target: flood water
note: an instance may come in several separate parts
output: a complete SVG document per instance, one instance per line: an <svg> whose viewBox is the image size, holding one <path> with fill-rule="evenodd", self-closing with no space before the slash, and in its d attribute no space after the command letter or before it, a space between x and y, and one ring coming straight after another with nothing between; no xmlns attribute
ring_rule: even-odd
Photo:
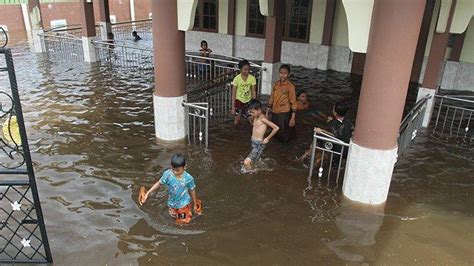
<svg viewBox="0 0 474 266"><path fill-rule="evenodd" d="M344 201L339 188L328 187L315 176L312 189L307 189L307 166L293 161L294 157L301 154L311 140L311 126L323 124L313 117L298 118L298 141L290 145L272 141L264 152L265 164L256 174L240 174L240 163L250 150L250 127L245 124L238 128L231 127L231 121L212 124L209 151L182 143L160 143L155 140L152 107L153 77L125 71L113 71L95 66L49 63L46 57L34 55L24 43L13 47L16 70L39 191L54 260L57 265L155 265L165 264L306 265L356 265L361 264L394 265L404 264L473 265L474 221L474 178L472 157L453 152L448 144L437 142L427 130L417 137L416 143L396 165L387 202L383 207L364 207ZM195 178L197 195L203 201L204 214L187 226L178 226L167 216L166 192L163 188L141 208L136 199L140 185L150 187L169 165L169 157L178 151L188 156L188 170ZM308 91L313 107L322 112L329 112L334 101L350 98L355 109L361 78L338 72L310 70L294 67L294 83ZM408 103L413 104L416 88L411 88ZM2 74L0 83L3 91L7 82Z"/></svg>

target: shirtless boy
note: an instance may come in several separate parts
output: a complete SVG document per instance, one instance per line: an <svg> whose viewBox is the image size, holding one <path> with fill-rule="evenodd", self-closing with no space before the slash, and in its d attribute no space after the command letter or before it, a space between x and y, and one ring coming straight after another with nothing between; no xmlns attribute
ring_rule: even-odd
<svg viewBox="0 0 474 266"><path fill-rule="evenodd" d="M268 120L262 111L262 105L260 101L253 98L249 103L250 121L253 126L252 132L251 143L252 149L250 153L244 161L244 165L247 170L250 170L257 159L259 159L266 145L270 140L277 132L280 128L275 124ZM273 128L269 135L265 138L265 134L267 130L267 126Z"/></svg>

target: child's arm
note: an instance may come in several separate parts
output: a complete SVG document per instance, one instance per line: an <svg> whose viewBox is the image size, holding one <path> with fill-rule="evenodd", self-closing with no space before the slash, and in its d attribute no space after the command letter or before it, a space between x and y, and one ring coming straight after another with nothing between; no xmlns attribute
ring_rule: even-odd
<svg viewBox="0 0 474 266"><path fill-rule="evenodd" d="M315 133L323 133L327 134L331 136L334 136L334 134L318 127L315 127L314 130Z"/></svg>
<svg viewBox="0 0 474 266"><path fill-rule="evenodd" d="M191 190L190 188L189 192L191 196L193 203L195 213L196 211L197 213L197 202L195 189L193 189Z"/></svg>
<svg viewBox="0 0 474 266"><path fill-rule="evenodd" d="M270 133L263 141L264 144L267 144L272 137L276 134L279 129L279 127L277 125L270 121L266 118L262 118L262 122L273 129L272 130Z"/></svg>
<svg viewBox="0 0 474 266"><path fill-rule="evenodd" d="M138 202L141 204L139 205L143 205L146 201L149 195L150 194L159 188L161 184L160 185L160 181L157 181L146 193L142 200L142 202Z"/></svg>
<svg viewBox="0 0 474 266"><path fill-rule="evenodd" d="M232 105L231 114L234 115L235 115L235 102L237 89L235 85L232 85L232 95L231 93L232 97L231 96Z"/></svg>
<svg viewBox="0 0 474 266"><path fill-rule="evenodd" d="M289 122L289 126L292 127L296 126L295 125L295 119L297 108L296 92L294 86L292 86L289 90L289 98L291 110L292 114L291 113L291 118Z"/></svg>
<svg viewBox="0 0 474 266"><path fill-rule="evenodd" d="M252 88L252 99L256 99L256 85L253 85Z"/></svg>

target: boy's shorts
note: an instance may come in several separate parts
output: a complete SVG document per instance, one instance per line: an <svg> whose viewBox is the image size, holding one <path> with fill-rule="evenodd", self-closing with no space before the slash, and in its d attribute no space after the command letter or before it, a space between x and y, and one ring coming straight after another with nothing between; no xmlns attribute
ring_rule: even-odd
<svg viewBox="0 0 474 266"><path fill-rule="evenodd" d="M172 218L176 219L176 222L180 224L186 224L190 222L192 218L192 205L190 202L189 204L182 208L178 209L173 208L169 208L169 213Z"/></svg>
<svg viewBox="0 0 474 266"><path fill-rule="evenodd" d="M236 115L240 115L244 118L245 118L249 117L248 110L249 112L248 103L244 103L239 100L236 99L235 102L235 107Z"/></svg>
<svg viewBox="0 0 474 266"><path fill-rule="evenodd" d="M265 147L265 144L261 141L252 139L251 142L252 149L248 156L246 157L252 160L252 162L254 162L260 158L262 154Z"/></svg>

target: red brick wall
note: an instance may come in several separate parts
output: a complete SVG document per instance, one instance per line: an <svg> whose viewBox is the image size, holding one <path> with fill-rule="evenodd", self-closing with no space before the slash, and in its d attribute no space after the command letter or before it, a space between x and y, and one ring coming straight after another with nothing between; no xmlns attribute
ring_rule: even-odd
<svg viewBox="0 0 474 266"><path fill-rule="evenodd" d="M135 0L135 16L136 20L147 19L149 18L149 14L151 11L151 0Z"/></svg>
<svg viewBox="0 0 474 266"><path fill-rule="evenodd" d="M43 23L44 28L50 28L51 24L49 23L53 20L66 19L68 25L82 24L79 2L64 2L62 3L53 3L41 4L41 8Z"/></svg>
<svg viewBox="0 0 474 266"><path fill-rule="evenodd" d="M0 25L5 25L7 26L9 31L12 32L23 32L26 30L25 29L21 7L20 5L1 5L0 8Z"/></svg>

